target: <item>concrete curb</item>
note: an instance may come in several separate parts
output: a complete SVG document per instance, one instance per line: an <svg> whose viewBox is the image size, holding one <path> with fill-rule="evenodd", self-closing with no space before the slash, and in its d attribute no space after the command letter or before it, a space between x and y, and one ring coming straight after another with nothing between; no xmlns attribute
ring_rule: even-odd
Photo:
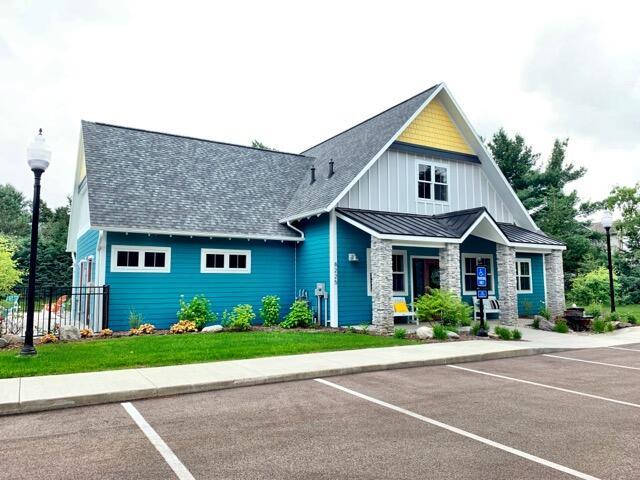
<svg viewBox="0 0 640 480"><path fill-rule="evenodd" d="M7 415L39 412L60 409L162 397L242 387L311 379L321 377L326 377L396 369L454 364L519 357L566 351L567 348L534 347L528 348L426 359L368 364L359 366L320 368L302 372L266 375L258 375L250 377L158 387L145 376L142 369L123 371L114 371L109 373L121 372L136 373L140 377L139 381L149 386L141 388L123 388L119 390L91 394L63 396L43 399L31 399L0 402L0 415ZM29 377L18 379L22 381L29 381Z"/></svg>

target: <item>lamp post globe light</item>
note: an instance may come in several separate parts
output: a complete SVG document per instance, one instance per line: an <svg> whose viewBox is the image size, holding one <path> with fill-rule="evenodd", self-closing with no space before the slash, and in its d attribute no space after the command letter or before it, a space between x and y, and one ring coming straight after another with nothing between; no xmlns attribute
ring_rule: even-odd
<svg viewBox="0 0 640 480"><path fill-rule="evenodd" d="M37 252L38 236L38 229L40 209L40 184L41 176L50 164L51 152L40 129L33 141L27 148L27 161L30 168L34 174L34 187L32 215L30 255L27 300L27 314L24 345L20 353L25 356L35 355L36 351L33 342L35 291L36 279Z"/></svg>
<svg viewBox="0 0 640 480"><path fill-rule="evenodd" d="M613 271L612 258L611 243L610 230L613 224L613 217L611 211L605 211L602 218L601 222L606 232L607 244L608 267L609 275L610 308L612 313L616 310L614 294L614 288Z"/></svg>

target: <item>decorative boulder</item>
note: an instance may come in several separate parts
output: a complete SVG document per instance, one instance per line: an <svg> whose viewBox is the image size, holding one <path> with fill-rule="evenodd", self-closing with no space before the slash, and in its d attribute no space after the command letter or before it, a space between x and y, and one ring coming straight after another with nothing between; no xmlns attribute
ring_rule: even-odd
<svg viewBox="0 0 640 480"><path fill-rule="evenodd" d="M9 342L3 338L0 338L0 349L7 347L9 344Z"/></svg>
<svg viewBox="0 0 640 480"><path fill-rule="evenodd" d="M534 320L538 320L539 324L539 328L540 330L549 331L553 331L554 326L554 322L550 321L545 318L541 316L536 316L535 315Z"/></svg>
<svg viewBox="0 0 640 480"><path fill-rule="evenodd" d="M429 327L423 326L425 327L419 327L416 331L416 336L420 339L424 340L433 338L433 329Z"/></svg>
<svg viewBox="0 0 640 480"><path fill-rule="evenodd" d="M71 325L61 325L60 328L60 332L59 336L61 340L79 340L81 337L79 328L75 326Z"/></svg>
<svg viewBox="0 0 640 480"><path fill-rule="evenodd" d="M21 343L22 341L20 337L16 335L12 334L6 334L2 336L2 339L7 342L7 346L10 345L15 345Z"/></svg>
<svg viewBox="0 0 640 480"><path fill-rule="evenodd" d="M222 325L210 325L212 326L207 326L202 329L202 332L207 333L217 333L222 331L223 329Z"/></svg>
<svg viewBox="0 0 640 480"><path fill-rule="evenodd" d="M451 339L459 339L460 337L458 333L450 331L447 331L447 337Z"/></svg>

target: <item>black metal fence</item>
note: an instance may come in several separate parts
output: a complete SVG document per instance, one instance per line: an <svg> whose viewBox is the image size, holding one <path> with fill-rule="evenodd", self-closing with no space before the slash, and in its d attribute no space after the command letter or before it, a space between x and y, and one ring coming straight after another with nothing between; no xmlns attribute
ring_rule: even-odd
<svg viewBox="0 0 640 480"><path fill-rule="evenodd" d="M34 322L34 335L39 336L49 333L56 333L61 325L73 325L79 328L87 328L97 331L108 326L109 296L109 286L83 286L79 287L37 287L35 295ZM4 297L0 297L0 334L8 333L23 336L25 331L27 312L27 291L26 287L22 289L17 289L14 294Z"/></svg>

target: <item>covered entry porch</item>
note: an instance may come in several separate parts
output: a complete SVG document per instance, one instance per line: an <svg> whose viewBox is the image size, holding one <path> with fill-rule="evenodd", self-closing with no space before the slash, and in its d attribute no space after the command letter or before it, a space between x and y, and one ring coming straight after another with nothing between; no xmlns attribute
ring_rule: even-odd
<svg viewBox="0 0 640 480"><path fill-rule="evenodd" d="M497 224L484 208L474 209L433 216L349 209L338 209L338 258L366 258L366 262L339 262L339 284L340 293L339 312L341 325L356 324L368 321L381 331L392 331L394 326L393 297L404 296L408 304L431 288L446 289L471 304L475 291L475 268L477 260L482 259L488 267L490 295L499 299L501 322L513 325L526 308L535 314L545 305L555 316L564 312L564 293L562 265L562 244L542 234L511 225ZM366 298L362 297L359 284L366 284Z"/></svg>

